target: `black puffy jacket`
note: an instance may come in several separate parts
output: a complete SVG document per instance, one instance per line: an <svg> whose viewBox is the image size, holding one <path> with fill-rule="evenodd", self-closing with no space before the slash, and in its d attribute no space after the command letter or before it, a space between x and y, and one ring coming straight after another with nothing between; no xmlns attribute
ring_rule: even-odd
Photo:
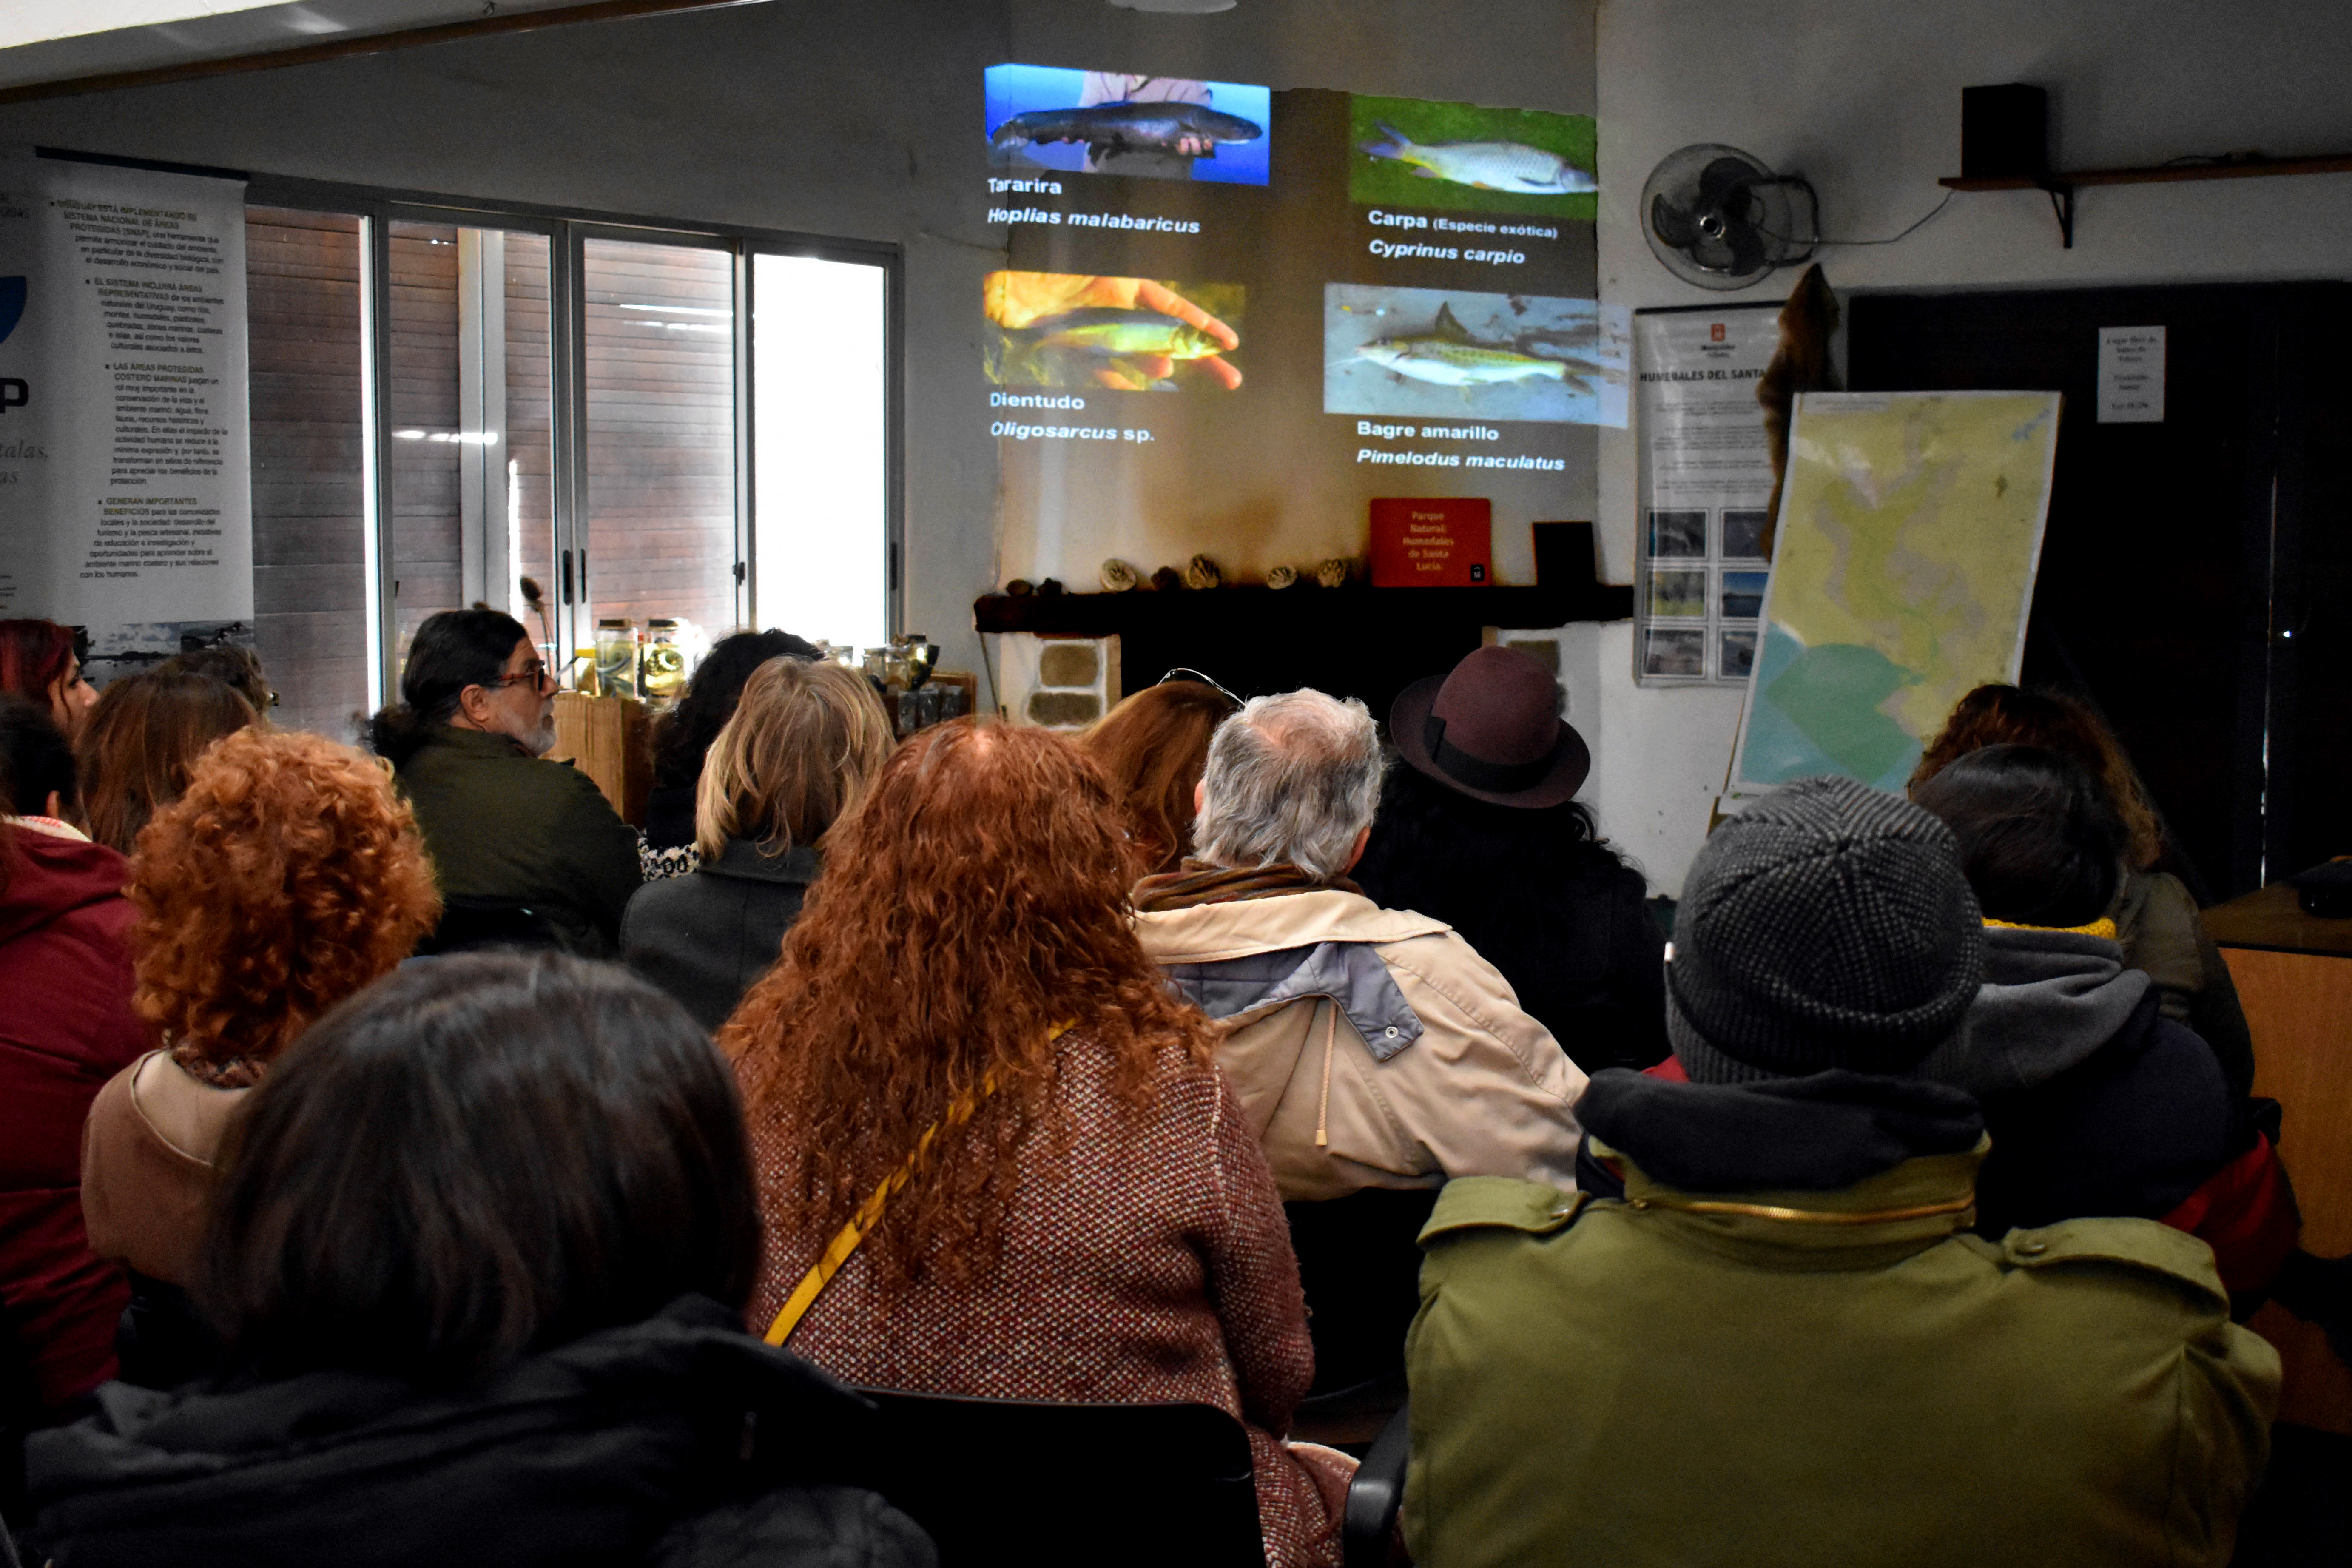
<svg viewBox="0 0 2352 1568"><path fill-rule="evenodd" d="M824 1482L862 1461L873 1410L817 1370L743 1333L735 1314L705 1298L686 1296L644 1323L599 1332L517 1362L479 1391L431 1394L380 1374L322 1371L277 1382L165 1394L115 1383L100 1390L100 1415L27 1440L27 1481L37 1513L32 1537L59 1568L232 1563L247 1568L325 1563L352 1568L425 1563L508 1568L711 1568L754 1562L765 1568L930 1568L937 1556L924 1533L875 1493Z"/></svg>

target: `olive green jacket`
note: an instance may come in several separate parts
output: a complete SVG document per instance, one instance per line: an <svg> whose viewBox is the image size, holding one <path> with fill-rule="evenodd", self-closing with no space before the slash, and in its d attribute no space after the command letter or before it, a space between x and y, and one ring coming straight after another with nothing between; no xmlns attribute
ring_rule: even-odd
<svg viewBox="0 0 2352 1568"><path fill-rule="evenodd" d="M2147 1219L2080 1219L1990 1243L1962 1233L1980 1152L1916 1157L1845 1190L1698 1199L1662 1186L1595 1141L1595 1152L1622 1163L1627 1199L1609 1202L1505 1178L1464 1178L1447 1185L1423 1234L1423 1303L1408 1339L1412 1452L1404 1505L1405 1539L1422 1568L1559 1563L1603 1568L1674 1564L2026 1566L2226 1564L2241 1510L2264 1464L2280 1363L2269 1344L2229 1321L2227 1299L2203 1243Z"/></svg>
<svg viewBox="0 0 2352 1568"><path fill-rule="evenodd" d="M568 764L534 758L505 736L439 725L395 774L398 786L415 810L445 899L505 900L528 906L547 919L566 950L598 958L614 953L622 914L641 882L635 831L624 823L593 781Z"/></svg>

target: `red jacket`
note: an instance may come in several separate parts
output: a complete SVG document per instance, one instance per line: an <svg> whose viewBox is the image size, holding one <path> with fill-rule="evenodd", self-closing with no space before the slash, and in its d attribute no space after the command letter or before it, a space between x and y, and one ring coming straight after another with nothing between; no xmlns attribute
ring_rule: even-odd
<svg viewBox="0 0 2352 1568"><path fill-rule="evenodd" d="M115 1374L115 1325L129 1294L121 1272L95 1257L88 1247L79 1201L81 1131L88 1108L102 1084L150 1046L149 1030L131 1010L132 973L124 937L135 913L121 891L129 877L124 858L109 848L19 825L5 830L0 902L0 1312L14 1345L0 1344L0 1355L23 1363L35 1402L51 1411Z"/></svg>

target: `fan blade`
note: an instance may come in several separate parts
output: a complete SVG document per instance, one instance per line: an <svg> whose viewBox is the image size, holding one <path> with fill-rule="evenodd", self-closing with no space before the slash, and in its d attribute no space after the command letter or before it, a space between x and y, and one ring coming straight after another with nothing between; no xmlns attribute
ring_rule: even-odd
<svg viewBox="0 0 2352 1568"><path fill-rule="evenodd" d="M1685 248L1699 239L1699 230L1691 213L1668 202L1664 195L1653 197L1650 214L1651 228L1660 241L1674 248Z"/></svg>
<svg viewBox="0 0 2352 1568"><path fill-rule="evenodd" d="M1725 245L1729 253L1730 264L1727 270L1740 274L1768 270L1769 263L1766 243L1761 234L1756 229L1745 224L1736 224L1729 228L1725 237Z"/></svg>
<svg viewBox="0 0 2352 1568"><path fill-rule="evenodd" d="M1733 270L1734 252L1723 240L1703 238L1697 243L1686 248L1685 254L1694 265L1710 273L1727 273Z"/></svg>
<svg viewBox="0 0 2352 1568"><path fill-rule="evenodd" d="M1733 194L1763 175L1763 172L1740 158L1724 157L1714 160L1701 172L1698 184L1702 198L1706 204L1734 206Z"/></svg>

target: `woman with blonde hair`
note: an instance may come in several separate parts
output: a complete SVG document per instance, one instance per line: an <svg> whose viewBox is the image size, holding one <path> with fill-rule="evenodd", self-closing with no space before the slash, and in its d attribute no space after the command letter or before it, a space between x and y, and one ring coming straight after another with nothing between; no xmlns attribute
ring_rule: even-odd
<svg viewBox="0 0 2352 1568"><path fill-rule="evenodd" d="M414 818L374 759L311 733L247 728L218 742L196 762L185 793L141 831L131 866L133 1005L163 1043L110 1079L93 1102L83 1137L81 1198L93 1250L131 1270L136 1320L142 1299L172 1299L151 1283L183 1288L192 1277L207 1215L216 1153L231 1115L309 1022L400 963L439 917L439 900Z"/></svg>
<svg viewBox="0 0 2352 1568"><path fill-rule="evenodd" d="M865 677L837 665L785 656L763 662L745 684L736 710L709 745L697 787L695 840L701 865L688 876L650 882L632 897L620 933L624 963L681 1003L709 1030L723 1023L747 988L772 966L822 866L818 842L860 799L889 751L892 729L886 710Z"/></svg>
<svg viewBox="0 0 2352 1568"><path fill-rule="evenodd" d="M1126 894L1140 868L1111 785L1073 743L1041 729L956 721L923 731L902 744L828 847L829 866L773 970L751 989L719 1037L741 1084L769 1240L749 1326L854 1385L1040 1401L1209 1403L1246 1425L1266 1555L1276 1565L1335 1563L1350 1459L1282 1438L1314 1373L1303 1300L1280 1203L1253 1128L1212 1058L1213 1026L1174 995L1135 935Z"/></svg>

